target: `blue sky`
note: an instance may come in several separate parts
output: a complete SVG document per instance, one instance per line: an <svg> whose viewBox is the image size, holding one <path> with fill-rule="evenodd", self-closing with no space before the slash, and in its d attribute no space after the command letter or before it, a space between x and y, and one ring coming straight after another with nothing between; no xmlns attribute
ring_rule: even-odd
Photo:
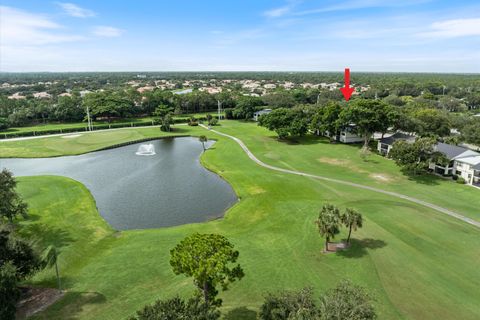
<svg viewBox="0 0 480 320"><path fill-rule="evenodd" d="M75 1L2 0L0 7L0 71L157 71L168 70L255 71L259 70L284 71L341 71L345 66L355 71L433 72L480 72L480 3L476 1L409 0L281 1L259 0L226 1L192 0L177 1L131 0Z"/></svg>

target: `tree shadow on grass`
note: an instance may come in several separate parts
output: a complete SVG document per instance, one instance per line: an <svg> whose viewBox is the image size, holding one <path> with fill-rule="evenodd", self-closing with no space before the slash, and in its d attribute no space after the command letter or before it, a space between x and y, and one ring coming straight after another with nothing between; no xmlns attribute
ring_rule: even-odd
<svg viewBox="0 0 480 320"><path fill-rule="evenodd" d="M32 224L23 226L20 230L20 234L26 238L31 239L35 242L41 247L45 247L49 245L52 245L59 249L68 245L74 241L68 232L59 228L50 225L38 223L34 223Z"/></svg>
<svg viewBox="0 0 480 320"><path fill-rule="evenodd" d="M54 314L62 319L78 319L79 315L82 311L91 307L92 305L105 303L107 301L106 297L102 294L97 292L67 292L63 298L56 303L51 306L45 311L36 315L36 319L51 319L50 315Z"/></svg>
<svg viewBox="0 0 480 320"><path fill-rule="evenodd" d="M171 127L171 133L174 134L184 133L187 134L188 132L188 128L187 130L186 126L178 126L178 124Z"/></svg>
<svg viewBox="0 0 480 320"><path fill-rule="evenodd" d="M272 137L274 138L278 141L290 145L305 145L326 144L330 144L329 139L324 137L313 135L305 135L307 136L297 137L289 137L284 139L280 139L276 136Z"/></svg>
<svg viewBox="0 0 480 320"><path fill-rule="evenodd" d="M407 177L409 181L412 181L419 184L428 185L438 185L440 180L442 179L441 177L433 175L433 174L426 173L418 174L414 174L410 171L405 169L406 168L401 168L401 172Z"/></svg>
<svg viewBox="0 0 480 320"><path fill-rule="evenodd" d="M360 258L368 253L368 249L373 250L380 249L388 245L382 240L368 238L360 239L351 239L351 243L350 247L344 250L340 250L336 252L337 255L342 256L348 258Z"/></svg>
<svg viewBox="0 0 480 320"><path fill-rule="evenodd" d="M364 160L362 161L368 163L379 164L379 161L374 159L369 158L372 156L370 155L369 155L361 160Z"/></svg>
<svg viewBox="0 0 480 320"><path fill-rule="evenodd" d="M32 281L33 280L27 280L24 284L29 285L36 287L41 287L54 288L58 289L58 281L55 274L55 267L54 266L41 270L40 273L41 279ZM78 280L63 273L62 267L60 265L59 269L59 273L61 284L61 290L68 290L74 286L74 284L78 282ZM45 272L50 272L49 274L44 276Z"/></svg>
<svg viewBox="0 0 480 320"><path fill-rule="evenodd" d="M253 320L257 319L257 312L256 312L245 307L239 307L230 311L224 315L223 319L228 320Z"/></svg>

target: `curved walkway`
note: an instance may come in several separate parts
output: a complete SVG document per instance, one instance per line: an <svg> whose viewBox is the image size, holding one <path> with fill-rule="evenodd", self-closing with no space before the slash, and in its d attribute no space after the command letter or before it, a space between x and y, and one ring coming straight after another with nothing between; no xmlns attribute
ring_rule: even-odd
<svg viewBox="0 0 480 320"><path fill-rule="evenodd" d="M241 140L233 136L212 129L208 129L205 125L200 125L204 128L219 135L227 137L238 143L248 156L252 160L259 165L268 169L285 173L308 177L316 179L340 184L363 189L396 197L430 208L465 222L474 226L480 228L480 222L464 216L448 209L408 196L398 193L384 190L364 185L346 181L297 171L280 168L264 163L255 156Z"/></svg>

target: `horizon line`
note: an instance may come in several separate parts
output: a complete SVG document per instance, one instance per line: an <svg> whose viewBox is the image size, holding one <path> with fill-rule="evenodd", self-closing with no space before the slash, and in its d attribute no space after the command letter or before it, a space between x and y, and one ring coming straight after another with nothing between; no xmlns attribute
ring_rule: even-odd
<svg viewBox="0 0 480 320"><path fill-rule="evenodd" d="M126 71L122 70L112 71L91 70L87 71L0 71L0 74L7 74L46 73L54 74L57 73L343 73L345 70L312 70L314 71L297 70L228 70L217 71L213 70L164 70L144 71L140 70ZM465 75L480 75L480 72L460 72L438 71L370 71L361 70L357 71L351 71L351 73L366 73L379 74L383 73L400 74L442 74Z"/></svg>

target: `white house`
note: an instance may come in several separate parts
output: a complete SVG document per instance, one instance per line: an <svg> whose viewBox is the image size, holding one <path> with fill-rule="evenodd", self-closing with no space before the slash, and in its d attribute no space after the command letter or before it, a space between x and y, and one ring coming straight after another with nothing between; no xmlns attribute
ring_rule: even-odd
<svg viewBox="0 0 480 320"><path fill-rule="evenodd" d="M354 133L355 126L356 125L352 124L341 130L339 136L336 137L336 140L341 142L344 143L357 143L362 142L364 141L363 137L360 136Z"/></svg>
<svg viewBox="0 0 480 320"><path fill-rule="evenodd" d="M355 128L355 125L352 124L340 131L340 136L338 140L341 142L346 143L352 143L363 142L363 137L361 137L357 135L353 132Z"/></svg>
<svg viewBox="0 0 480 320"><path fill-rule="evenodd" d="M33 93L33 97L35 98L42 99L46 99L51 98L51 95L49 93L45 92L35 92L37 93Z"/></svg>
<svg viewBox="0 0 480 320"><path fill-rule="evenodd" d="M324 136L329 137L336 141L344 143L357 143L362 142L364 141L363 137L359 136L354 133L355 124L351 124L345 128L341 129L338 133L332 136L332 134L331 133L327 131L323 133ZM321 132L317 129L314 134L321 135Z"/></svg>
<svg viewBox="0 0 480 320"><path fill-rule="evenodd" d="M471 150L466 148L443 143L439 143L435 146L435 150L442 153L449 161L447 165L432 163L428 167L436 173L444 175L455 175L463 178L467 184L468 184L480 187L480 153Z"/></svg>
<svg viewBox="0 0 480 320"><path fill-rule="evenodd" d="M476 156L467 157L461 158L456 160L454 169L457 176L461 176L467 184L470 184L475 186L480 187L480 153Z"/></svg>
<svg viewBox="0 0 480 320"><path fill-rule="evenodd" d="M392 148L394 143L397 141L408 141L406 142L411 143L415 142L415 136L413 135L406 134L401 132L397 132L392 135L391 136L382 138L378 140L377 149L381 155L388 155Z"/></svg>
<svg viewBox="0 0 480 320"><path fill-rule="evenodd" d="M272 112L272 109L264 109L256 112L254 112L253 117L254 121L258 121L260 116L266 114L268 114Z"/></svg>

